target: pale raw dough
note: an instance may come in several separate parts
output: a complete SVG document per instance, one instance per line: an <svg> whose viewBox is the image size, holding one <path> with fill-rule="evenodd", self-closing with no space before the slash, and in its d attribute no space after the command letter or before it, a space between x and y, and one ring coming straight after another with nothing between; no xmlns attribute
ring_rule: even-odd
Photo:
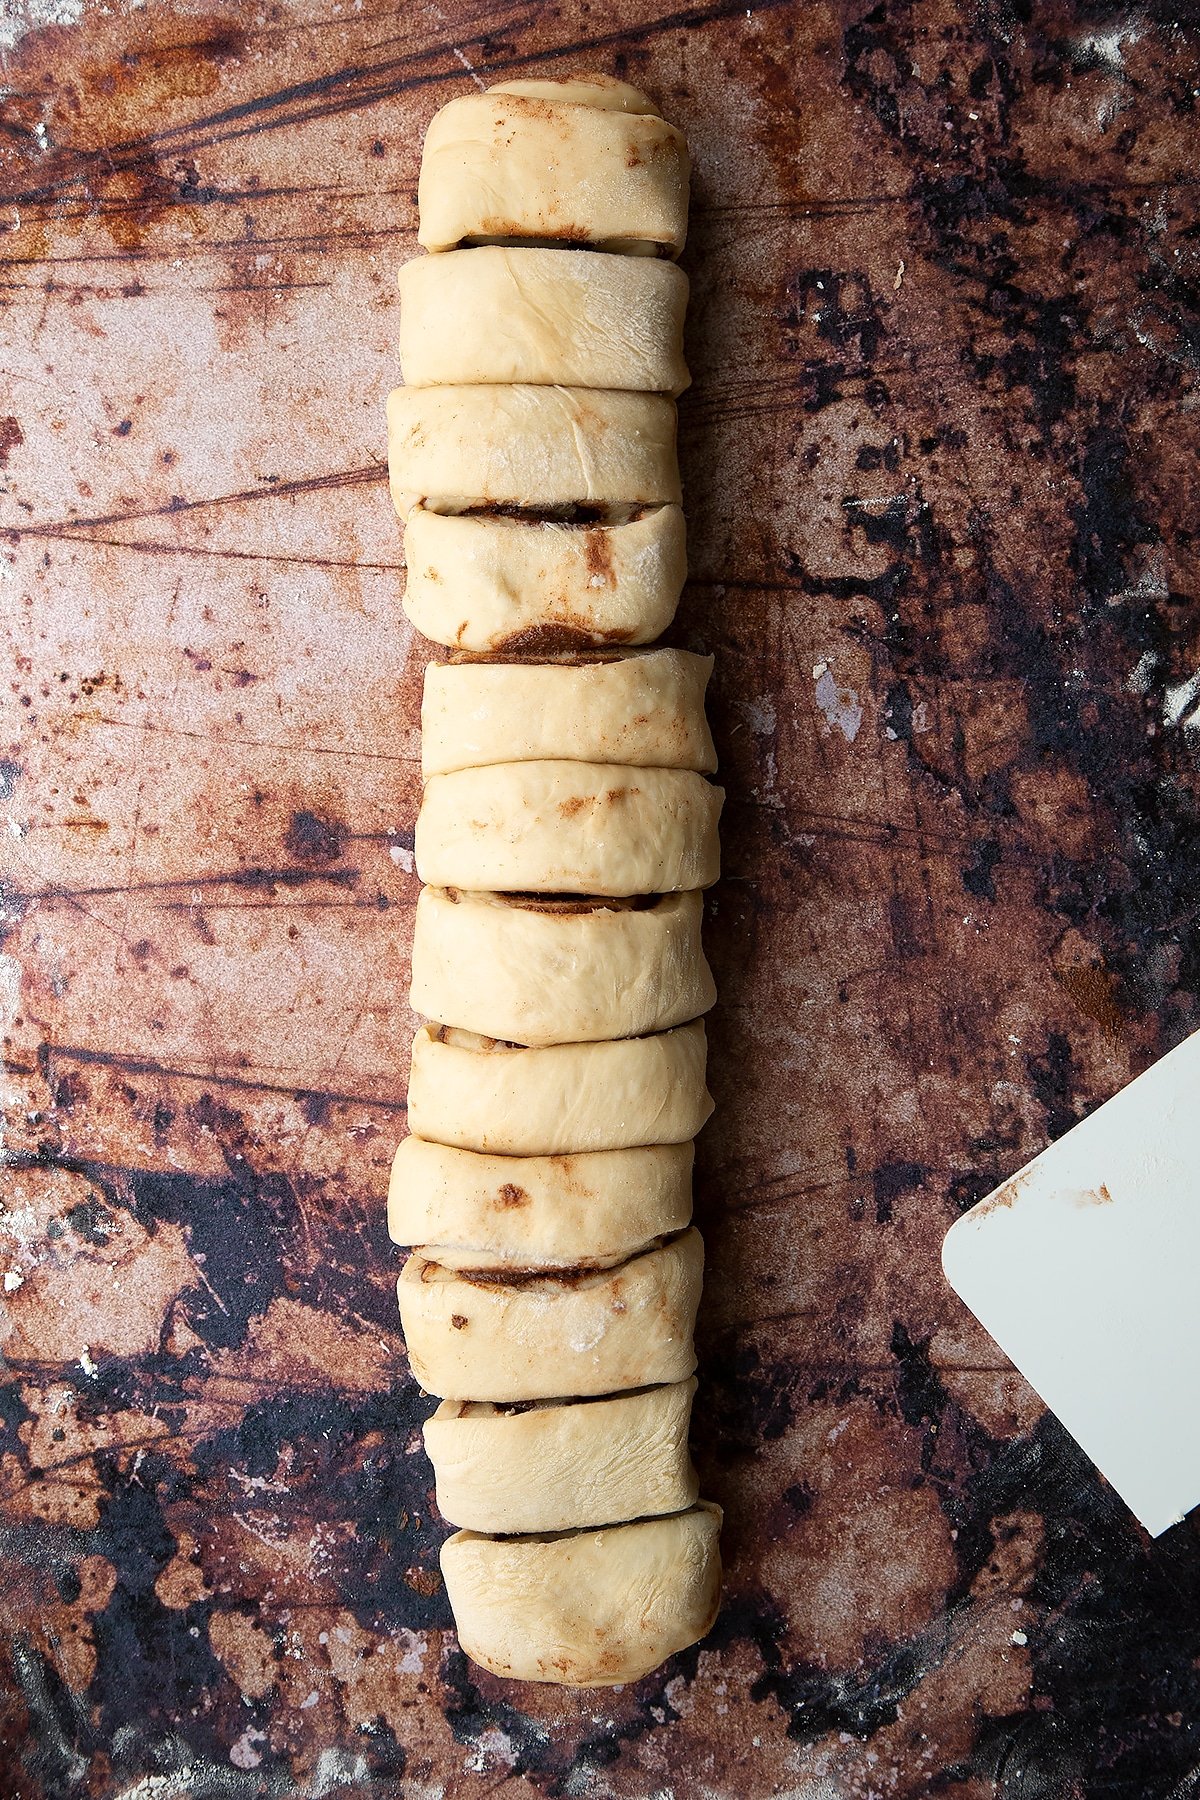
<svg viewBox="0 0 1200 1800"><path fill-rule="evenodd" d="M605 1271L512 1278L452 1271L413 1252L397 1283L402 1326L413 1376L428 1391L446 1399L513 1401L601 1394L686 1379L696 1367L692 1336L702 1280L703 1246L699 1233L692 1227L681 1235Z"/></svg>
<svg viewBox="0 0 1200 1800"><path fill-rule="evenodd" d="M450 387L394 389L387 401L389 475L392 499L401 519L417 504L448 512L506 506L534 511L579 506L617 507L680 502L681 492L676 449L675 402L659 395L555 386L475 384Z"/></svg>
<svg viewBox="0 0 1200 1800"><path fill-rule="evenodd" d="M555 759L712 772L717 761L703 701L714 658L672 648L646 651L597 653L536 663L462 662L428 665L425 675L422 714L422 764L425 777L501 763Z"/></svg>
<svg viewBox="0 0 1200 1800"><path fill-rule="evenodd" d="M688 295L688 279L677 265L657 259L551 248L489 246L412 259L399 270L401 313L399 346L405 384L411 387L489 383L528 383L679 394L690 380L683 355L683 324Z"/></svg>
<svg viewBox="0 0 1200 1800"><path fill-rule="evenodd" d="M419 1137L486 1154L549 1156L658 1144L683 1144L702 1129L714 1107L705 1083L706 1037L700 1020L680 1028L638 1038L527 1049L499 1043L466 1031L423 1025L413 1042L408 1093L408 1123Z"/></svg>
<svg viewBox="0 0 1200 1800"><path fill-rule="evenodd" d="M578 83L551 98L548 84L538 83L533 91L493 90L454 99L434 116L426 135L418 185L419 241L427 250L444 251L469 242L522 239L595 244L615 250L645 246L676 257L684 245L687 218L689 163L684 135L652 111L626 111Z"/></svg>
<svg viewBox="0 0 1200 1800"><path fill-rule="evenodd" d="M425 1449L435 1468L438 1509L449 1523L479 1532L530 1533L601 1525L682 1510L695 1502L699 1486L688 1452L688 1431L695 1379L592 1401L569 1403L541 1402L516 1412L491 1403L444 1401L424 1426Z"/></svg>
<svg viewBox="0 0 1200 1800"><path fill-rule="evenodd" d="M441 1565L462 1648L470 1658L495 1674L513 1679L581 1686L607 1686L634 1681L707 1634L716 1617L720 1593L720 1508L703 1500L687 1512L602 1529L550 1536L491 1538L468 1532L455 1533L442 1547Z"/></svg>
<svg viewBox="0 0 1200 1800"><path fill-rule="evenodd" d="M604 74L587 74L562 80L523 78L489 85L489 92L522 95L529 98L617 109L625 112L661 115L660 110L644 92L631 85Z"/></svg>
<svg viewBox="0 0 1200 1800"><path fill-rule="evenodd" d="M389 1233L403 1247L423 1247L430 1258L448 1267L600 1267L627 1259L654 1240L687 1227L691 1216L692 1145L661 1145L568 1155L528 1157L484 1155L410 1136L401 1142L393 1162L388 1199Z"/></svg>
<svg viewBox="0 0 1200 1800"><path fill-rule="evenodd" d="M656 1033L702 1015L715 1002L715 986L701 946L702 896L697 892L669 895L644 904L528 900L426 887L418 898L411 963L412 1009L435 1021L504 1041L529 1046L598 1041Z"/></svg>
<svg viewBox="0 0 1200 1800"><path fill-rule="evenodd" d="M713 885L719 875L718 821L724 792L693 771L555 760L497 764L432 777L426 784L415 830L414 850L417 873L425 883L478 891L549 895L575 894L617 898L688 891Z"/></svg>
<svg viewBox="0 0 1200 1800"><path fill-rule="evenodd" d="M672 621L686 574L685 527L679 506L654 507L622 523L573 525L550 520L516 520L504 517L442 514L418 506L407 515L403 548L408 572L403 604L410 621L431 641L473 652L521 652L613 643L646 644L660 635Z"/></svg>

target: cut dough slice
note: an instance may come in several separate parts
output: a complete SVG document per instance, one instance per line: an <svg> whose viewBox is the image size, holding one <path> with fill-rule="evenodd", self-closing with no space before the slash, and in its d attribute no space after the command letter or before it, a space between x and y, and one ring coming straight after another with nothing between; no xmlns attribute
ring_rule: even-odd
<svg viewBox="0 0 1200 1800"><path fill-rule="evenodd" d="M607 507L679 503L681 491L676 451L675 402L663 396L607 390L529 385L475 384L451 387L394 389L387 401L390 488L396 509L402 519L419 503L444 513L498 507L540 510L586 505Z"/></svg>
<svg viewBox="0 0 1200 1800"><path fill-rule="evenodd" d="M651 642L672 620L687 571L683 514L675 505L654 508L621 523L576 525L547 520L516 520L505 517L441 514L418 506L407 515L404 546L408 574L403 608L416 628L432 641L474 652L552 651L595 644Z"/></svg>
<svg viewBox="0 0 1200 1800"><path fill-rule="evenodd" d="M697 1022L654 1035L610 1042L567 1044L535 1049L521 1048L443 1026L422 1026L413 1042L408 1093L408 1125L419 1137L478 1152L523 1156L548 1156L688 1141L702 1129L714 1107L705 1083L706 1039L703 1023Z"/></svg>
<svg viewBox="0 0 1200 1800"><path fill-rule="evenodd" d="M525 1157L485 1155L408 1136L400 1145L392 1165L387 1218L393 1241L405 1247L424 1246L428 1257L449 1268L603 1266L627 1259L657 1239L685 1228L691 1219L692 1145L687 1143L564 1155Z"/></svg>
<svg viewBox="0 0 1200 1800"><path fill-rule="evenodd" d="M683 324L688 295L688 279L677 265L657 259L551 248L489 246L412 259L400 269L401 320L399 345L405 383L411 387L489 383L527 383L679 394L690 380L683 356Z"/></svg>
<svg viewBox="0 0 1200 1800"><path fill-rule="evenodd" d="M475 1531L507 1533L545 1532L606 1524L680 1511L696 1501L699 1484L688 1453L688 1433L695 1379L602 1399L571 1403L541 1402L521 1410L503 1409L491 1403L444 1401L424 1426L425 1449L436 1470L438 1508L449 1522Z"/></svg>
<svg viewBox="0 0 1200 1800"><path fill-rule="evenodd" d="M658 1032L702 1015L715 1001L715 986L701 946L702 896L696 892L668 895L645 904L565 900L540 901L425 887L418 899L411 964L413 1009L431 1019L507 1042L529 1046L600 1041Z"/></svg>
<svg viewBox="0 0 1200 1800"><path fill-rule="evenodd" d="M456 98L435 115L426 134L418 186L419 241L427 250L446 251L464 243L520 239L593 244L614 249L645 247L675 257L682 249L686 233L689 163L684 135L653 111L625 110L598 93L590 81L571 83L552 98L550 84L536 83L532 90L496 90Z"/></svg>
<svg viewBox="0 0 1200 1800"><path fill-rule="evenodd" d="M720 1598L720 1508L704 1500L686 1512L582 1533L497 1539L462 1531L451 1536L442 1547L441 1565L462 1648L476 1662L501 1677L579 1686L609 1686L636 1680L707 1634L715 1620Z"/></svg>
<svg viewBox="0 0 1200 1800"><path fill-rule="evenodd" d="M699 774L681 769L628 769L615 765L557 760L499 764L435 776L426 784L415 830L415 864L421 880L440 886L511 893L623 897L680 892L710 886L719 876L718 820L724 793Z"/></svg>
<svg viewBox="0 0 1200 1800"><path fill-rule="evenodd" d="M615 1393L647 1385L685 1380L696 1368L692 1337L702 1278L703 1247L699 1232L692 1229L609 1270L516 1278L456 1272L413 1252L397 1281L401 1320L413 1377L428 1391L446 1399L512 1401Z"/></svg>
<svg viewBox="0 0 1200 1800"><path fill-rule="evenodd" d="M424 777L495 764L562 759L637 767L714 771L716 755L704 710L704 696L714 659L674 648L638 652L600 652L538 663L466 662L430 665L426 668L422 712L422 756Z"/></svg>

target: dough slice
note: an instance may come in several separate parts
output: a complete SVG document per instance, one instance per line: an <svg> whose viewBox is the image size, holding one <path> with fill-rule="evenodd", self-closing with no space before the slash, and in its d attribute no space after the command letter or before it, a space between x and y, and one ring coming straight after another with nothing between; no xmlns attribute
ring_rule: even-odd
<svg viewBox="0 0 1200 1800"><path fill-rule="evenodd" d="M564 1155L525 1157L485 1155L408 1136L401 1142L392 1165L388 1202L389 1233L403 1247L424 1246L429 1258L451 1268L535 1267L540 1266L603 1267L626 1259L657 1239L685 1228L691 1219L692 1145L687 1143Z"/></svg>
<svg viewBox="0 0 1200 1800"><path fill-rule="evenodd" d="M719 875L718 821L724 793L696 772L673 769L628 769L613 765L558 760L499 764L435 776L426 784L415 830L415 864L422 880L439 886L513 893L623 897L688 891L712 885Z"/></svg>
<svg viewBox="0 0 1200 1800"><path fill-rule="evenodd" d="M606 390L531 385L474 384L450 387L394 389L387 401L389 471L392 500L401 519L418 503L447 513L502 506L536 511L579 506L629 506L680 502L681 491L676 450L675 402L663 396Z"/></svg>
<svg viewBox="0 0 1200 1800"><path fill-rule="evenodd" d="M652 508L623 522L575 525L549 520L517 520L504 517L442 514L418 506L407 514L403 547L408 571L403 605L414 626L432 641L475 652L553 651L595 644L650 642L663 632L672 620L686 574L685 529L681 509L673 505Z"/></svg>
<svg viewBox="0 0 1200 1800"><path fill-rule="evenodd" d="M478 1152L524 1156L551 1156L655 1144L681 1144L697 1135L714 1107L705 1083L706 1039L703 1023L697 1022L651 1036L608 1042L567 1044L535 1049L520 1048L444 1026L422 1026L413 1042L408 1096L409 1129L423 1138Z"/></svg>
<svg viewBox="0 0 1200 1800"><path fill-rule="evenodd" d="M459 662L427 666L422 711L422 759L425 778L462 769L545 759L712 772L716 767L716 755L704 710L704 696L714 659L674 648L638 652L593 652L539 663Z"/></svg>
<svg viewBox="0 0 1200 1800"><path fill-rule="evenodd" d="M580 1686L608 1686L636 1680L707 1634L715 1619L720 1597L720 1508L703 1500L686 1512L594 1531L499 1539L458 1531L444 1543L440 1562L463 1651L480 1665L505 1678Z"/></svg>
<svg viewBox="0 0 1200 1800"><path fill-rule="evenodd" d="M535 1046L640 1036L679 1025L706 1012L715 1000L715 986L701 946L702 896L696 892L669 895L644 903L529 899L426 887L418 898L411 963L413 1009L431 1019L506 1042Z"/></svg>
<svg viewBox="0 0 1200 1800"><path fill-rule="evenodd" d="M444 1401L424 1426L425 1449L436 1469L438 1509L450 1523L479 1532L524 1533L603 1525L690 1508L698 1496L698 1481L688 1453L688 1433L695 1379L602 1399L574 1403L540 1402L516 1411L481 1402Z"/></svg>
<svg viewBox="0 0 1200 1800"><path fill-rule="evenodd" d="M411 259L399 271L401 315L399 348L405 383L411 387L489 383L527 383L679 394L689 383L683 355L683 324L688 295L688 279L677 265L657 259L551 248L488 246Z"/></svg>
<svg viewBox="0 0 1200 1800"><path fill-rule="evenodd" d="M426 134L418 187L419 241L427 250L446 251L465 243L520 239L592 244L613 249L643 248L677 257L686 235L689 165L684 135L652 111L626 111L605 99L590 81L570 83L551 99L551 84L492 90L455 99L434 116Z"/></svg>
<svg viewBox="0 0 1200 1800"><path fill-rule="evenodd" d="M702 1278L703 1247L699 1232L693 1229L608 1270L502 1279L495 1275L458 1273L413 1252L397 1281L401 1320L413 1377L427 1390L445 1399L515 1401L614 1393L647 1385L685 1380L696 1368L692 1337Z"/></svg>

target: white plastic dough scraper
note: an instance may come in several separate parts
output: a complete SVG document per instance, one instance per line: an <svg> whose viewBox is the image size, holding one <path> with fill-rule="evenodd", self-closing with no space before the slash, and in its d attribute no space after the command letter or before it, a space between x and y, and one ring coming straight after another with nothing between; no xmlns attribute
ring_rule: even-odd
<svg viewBox="0 0 1200 1800"><path fill-rule="evenodd" d="M943 1265L950 1284L1111 1483L1151 1535L1158 1536L1200 1502L1200 1036L1198 1031L958 1220L943 1241Z"/></svg>

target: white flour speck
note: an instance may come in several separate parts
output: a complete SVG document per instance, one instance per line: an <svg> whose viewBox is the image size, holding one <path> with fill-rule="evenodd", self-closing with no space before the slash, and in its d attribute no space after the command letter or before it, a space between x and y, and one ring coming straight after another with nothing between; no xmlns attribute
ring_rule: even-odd
<svg viewBox="0 0 1200 1800"><path fill-rule="evenodd" d="M848 743L855 740L861 727L864 714L862 704L855 690L838 686L831 671L826 669L816 682L814 692L816 702L828 725L837 729Z"/></svg>
<svg viewBox="0 0 1200 1800"><path fill-rule="evenodd" d="M1154 671L1158 662L1157 652L1149 650L1142 654L1127 680L1126 685L1128 691L1143 695L1148 693L1152 683Z"/></svg>
<svg viewBox="0 0 1200 1800"><path fill-rule="evenodd" d="M777 717L775 705L770 696L762 696L754 699L737 703L738 709L746 718L752 731L758 736L770 736L775 732L777 725Z"/></svg>
<svg viewBox="0 0 1200 1800"><path fill-rule="evenodd" d="M1200 669L1182 682L1168 687L1164 691L1162 714L1164 724L1170 728L1186 721L1200 695Z"/></svg>

